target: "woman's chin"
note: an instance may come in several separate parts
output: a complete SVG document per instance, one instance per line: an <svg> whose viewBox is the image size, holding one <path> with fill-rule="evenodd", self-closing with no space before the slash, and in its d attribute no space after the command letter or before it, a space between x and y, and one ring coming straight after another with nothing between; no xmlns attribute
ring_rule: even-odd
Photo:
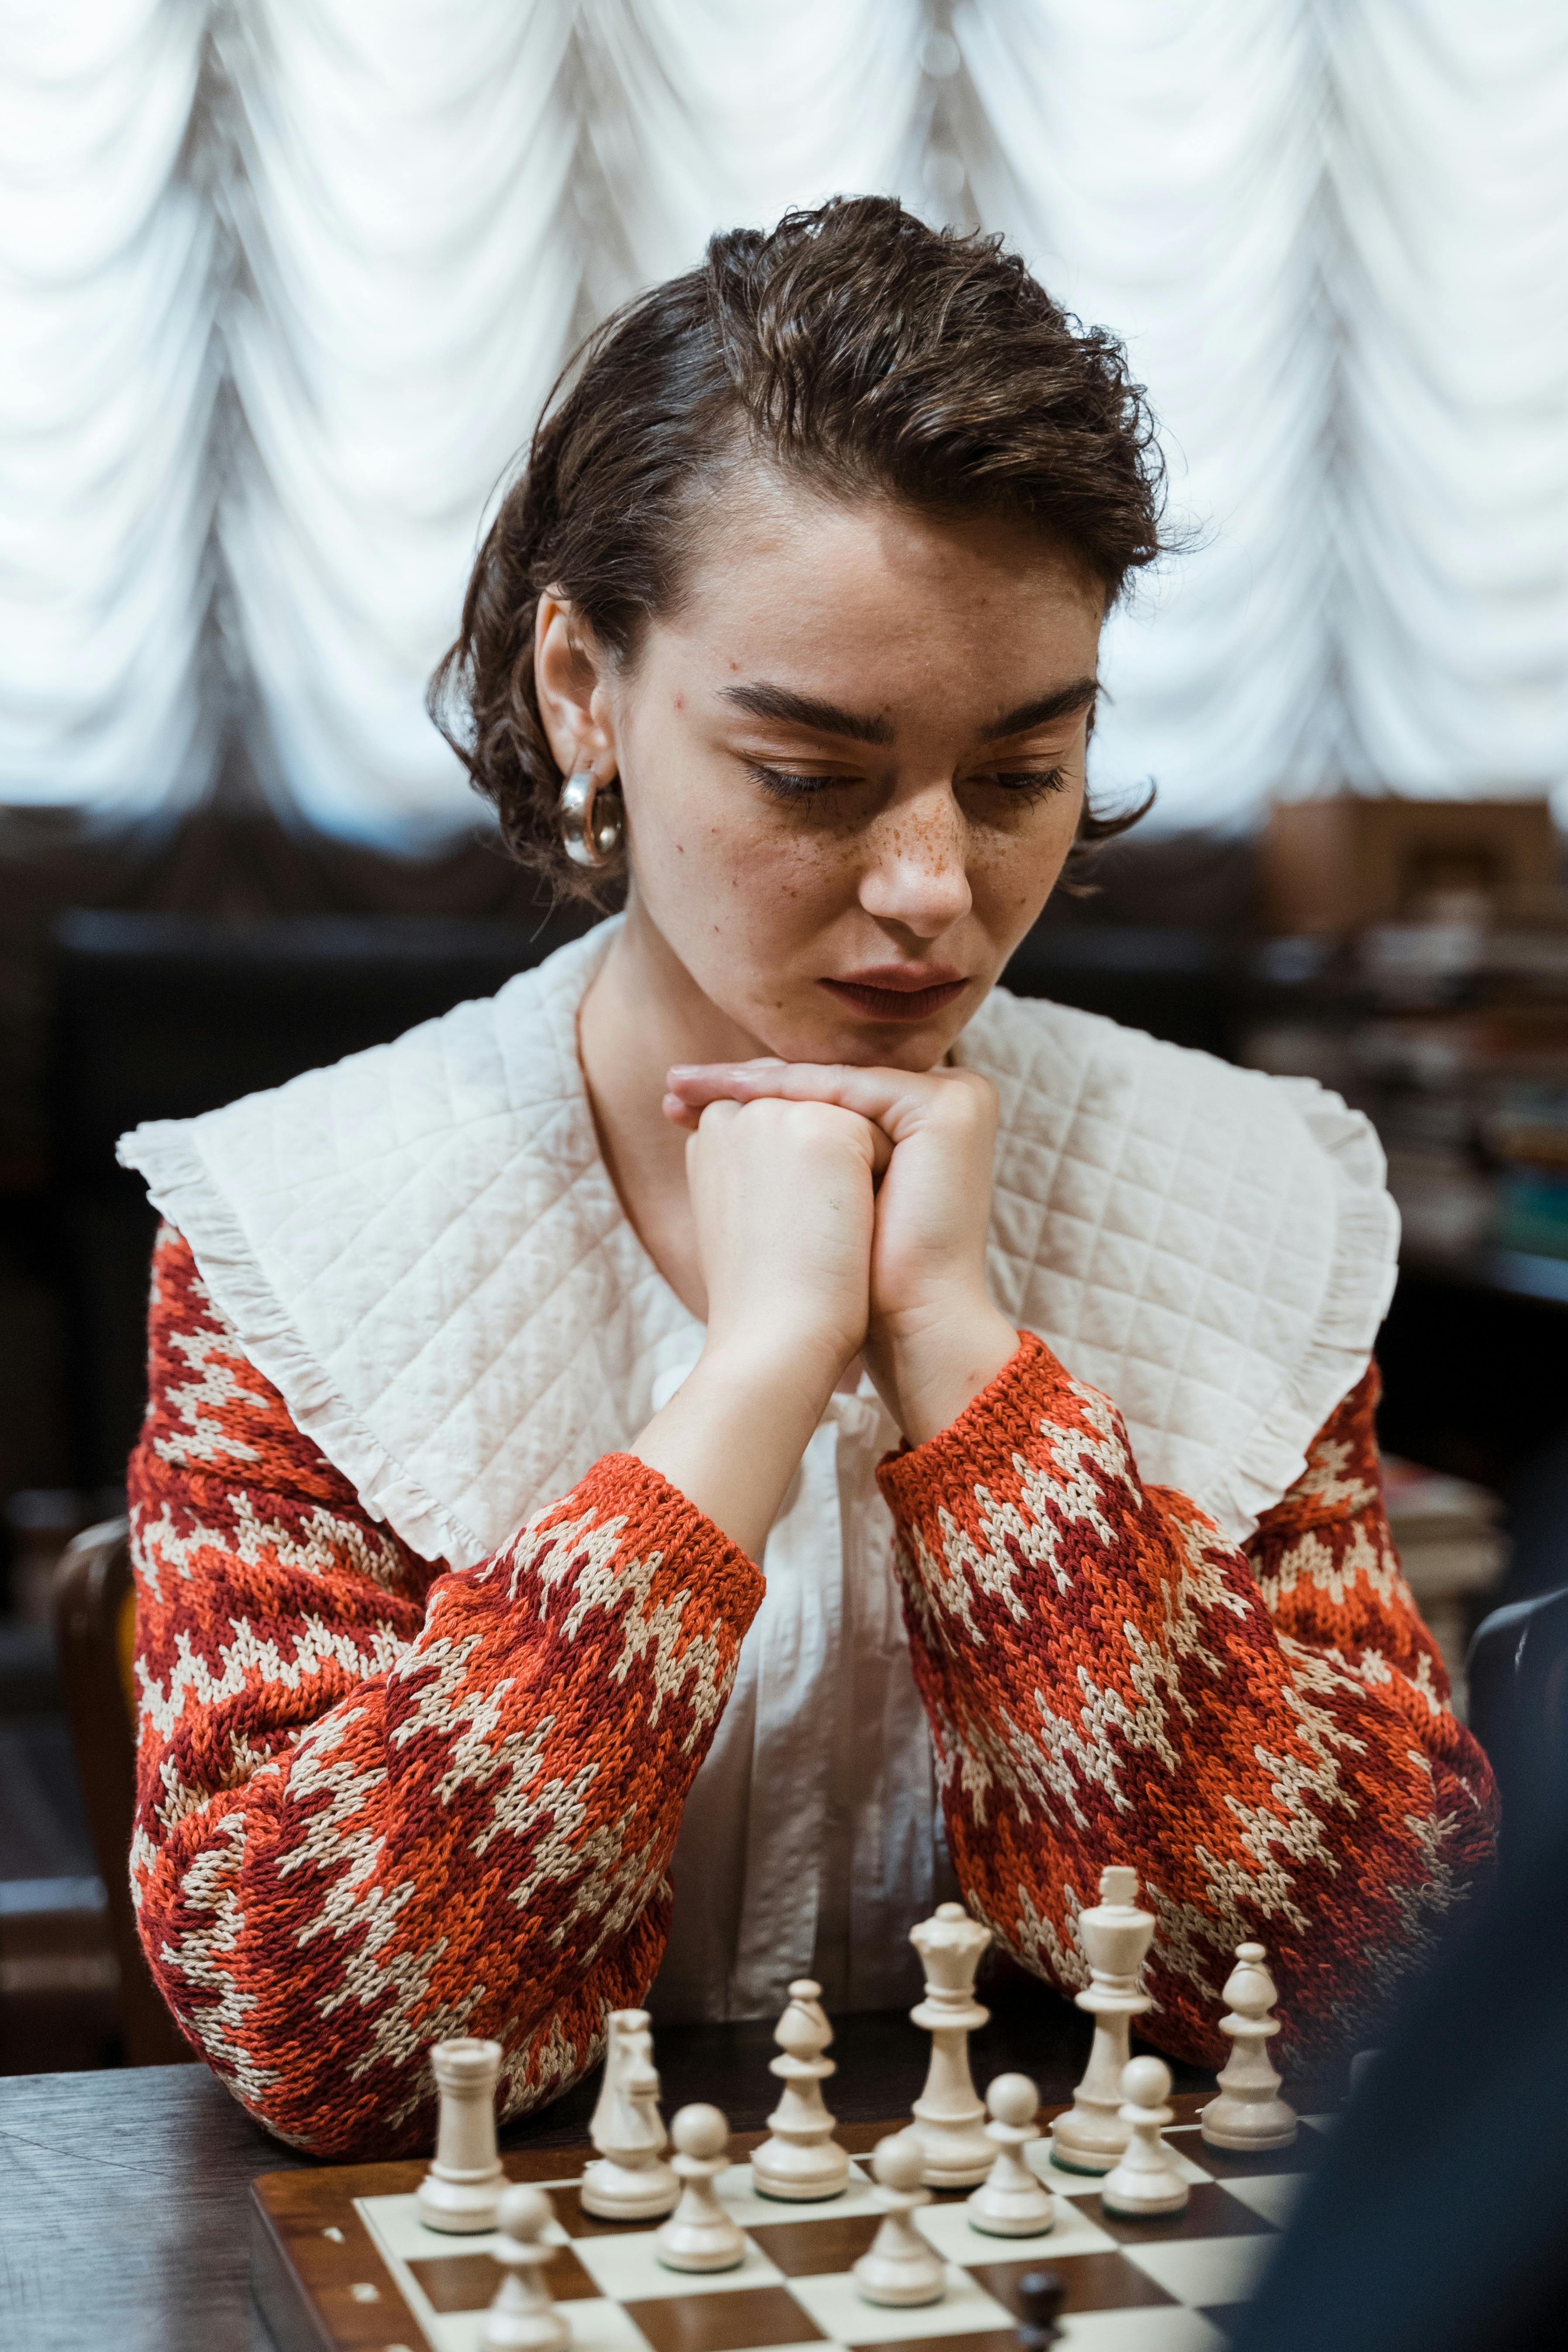
<svg viewBox="0 0 1568 2352"><path fill-rule="evenodd" d="M774 1025L762 1031L767 1041L764 1050L786 1062L892 1068L913 1073L934 1069L943 1059L964 1023L948 1012L919 1024L837 1018L826 1023L816 1021Z"/></svg>

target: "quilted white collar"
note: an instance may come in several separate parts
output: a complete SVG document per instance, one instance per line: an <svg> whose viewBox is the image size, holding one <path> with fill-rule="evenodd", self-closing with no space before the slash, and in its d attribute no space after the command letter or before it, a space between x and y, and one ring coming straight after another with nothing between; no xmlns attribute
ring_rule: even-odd
<svg viewBox="0 0 1568 2352"><path fill-rule="evenodd" d="M576 1052L576 1010L613 935L607 923L503 988L381 1046L189 1121L143 1124L119 1150L190 1244L205 1279L257 1365L371 1508L425 1556L477 1561L640 1426L660 1372L689 1360L698 1328L654 1268L623 1213L599 1154ZM1376 1140L1364 1119L1309 1081L1268 1079L1074 1011L994 992L959 1042L959 1058L994 1078L1002 1099L990 1270L998 1304L1122 1408L1143 1477L1186 1491L1238 1540L1300 1474L1311 1436L1363 1369L1394 1283L1397 1225Z"/></svg>

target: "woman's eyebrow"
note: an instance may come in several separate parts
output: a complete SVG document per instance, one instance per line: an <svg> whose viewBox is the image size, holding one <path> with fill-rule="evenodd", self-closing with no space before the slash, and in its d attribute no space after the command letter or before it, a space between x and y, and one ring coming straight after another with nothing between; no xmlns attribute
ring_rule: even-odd
<svg viewBox="0 0 1568 2352"><path fill-rule="evenodd" d="M1094 703L1100 690L1099 678L1092 677L1078 680L1019 707L980 730L980 740L988 741L1001 740L1036 729Z"/></svg>
<svg viewBox="0 0 1568 2352"><path fill-rule="evenodd" d="M812 731L879 746L891 745L895 731L887 719L855 713L819 698L803 695L779 686L762 681L723 688L723 698L748 713ZM1093 677L1079 679L1021 706L979 730L980 741L1004 740L1047 724L1094 703L1100 683Z"/></svg>
<svg viewBox="0 0 1568 2352"><path fill-rule="evenodd" d="M763 682L727 687L722 693L727 701L756 717L776 720L817 733L836 736L884 747L894 742L894 729L886 719L852 713L830 703Z"/></svg>

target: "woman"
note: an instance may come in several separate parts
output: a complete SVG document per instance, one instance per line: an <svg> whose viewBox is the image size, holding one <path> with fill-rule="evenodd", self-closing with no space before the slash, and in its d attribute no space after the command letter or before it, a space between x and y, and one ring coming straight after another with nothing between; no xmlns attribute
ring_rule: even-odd
<svg viewBox="0 0 1568 2352"><path fill-rule="evenodd" d="M1011 256L862 199L713 241L704 268L647 294L597 336L489 533L435 706L519 854L595 887L625 872L626 912L484 1003L228 1110L127 1142L167 1220L153 1267L149 1417L132 1467L142 1769L132 1874L149 1962L185 2032L269 2127L314 2150L396 2149L427 2127L425 2049L458 2030L502 2041L505 2113L552 2097L594 2062L606 2009L651 1998L663 2016L766 2014L808 1969L840 2009L910 1997L909 1927L955 1886L1023 1963L1063 1988L1085 1981L1073 1922L1108 1859L1133 1863L1157 1919L1150 2034L1173 2052L1214 2057L1219 1986L1244 1936L1269 1944L1292 2056L1340 2042L1423 1947L1488 1850L1490 1788L1398 1574L1379 1498L1369 1349L1392 1280L1395 1230L1370 1132L1335 1100L993 989L1092 818L1083 781L1104 612L1159 544L1152 430L1117 345L1068 320Z"/></svg>

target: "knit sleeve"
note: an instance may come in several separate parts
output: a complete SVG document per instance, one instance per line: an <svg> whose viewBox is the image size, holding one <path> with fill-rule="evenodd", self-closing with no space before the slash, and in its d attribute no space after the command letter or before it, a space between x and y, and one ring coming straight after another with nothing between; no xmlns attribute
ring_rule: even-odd
<svg viewBox="0 0 1568 2352"><path fill-rule="evenodd" d="M349 1485L301 1433L208 1297L184 1239L165 1228L154 1256L148 1415L129 1475L137 1601L140 1780L131 1878L148 1963L181 2028L246 2105L279 2136L318 2153L397 2152L429 2134L426 2048L445 2034L482 2033L503 2045L502 2114L516 2115L559 2094L596 2060L606 2011L640 2002L662 1957L671 1906L666 1874L685 1800L731 1685L739 1646L763 1593L756 1568L661 1477L628 1456L609 1455L489 1559L459 1572L423 1559L363 1510Z"/></svg>
<svg viewBox="0 0 1568 2352"><path fill-rule="evenodd" d="M1160 2047L1205 2064L1223 2059L1220 1991L1237 1942L1263 1940L1280 1994L1281 2053L1299 2065L1344 2050L1486 1865L1495 1828L1495 1794L1484 1757L1451 1712L1443 1670L1397 1569L1382 1503L1372 1424L1376 1376L1366 1377L1323 1429L1300 1482L1239 1550L1182 1494L1141 1483L1121 1416L1107 1397L1070 1377L1043 1343L1027 1335L1009 1366L944 1433L884 1464L879 1477L899 1528L899 1565L915 1670L931 1720L952 1857L970 1902L1023 1963L1067 1990L1089 1981L1073 1928L1109 1861L1133 1865L1158 1925L1146 1982L1157 2003L1143 2027Z"/></svg>

